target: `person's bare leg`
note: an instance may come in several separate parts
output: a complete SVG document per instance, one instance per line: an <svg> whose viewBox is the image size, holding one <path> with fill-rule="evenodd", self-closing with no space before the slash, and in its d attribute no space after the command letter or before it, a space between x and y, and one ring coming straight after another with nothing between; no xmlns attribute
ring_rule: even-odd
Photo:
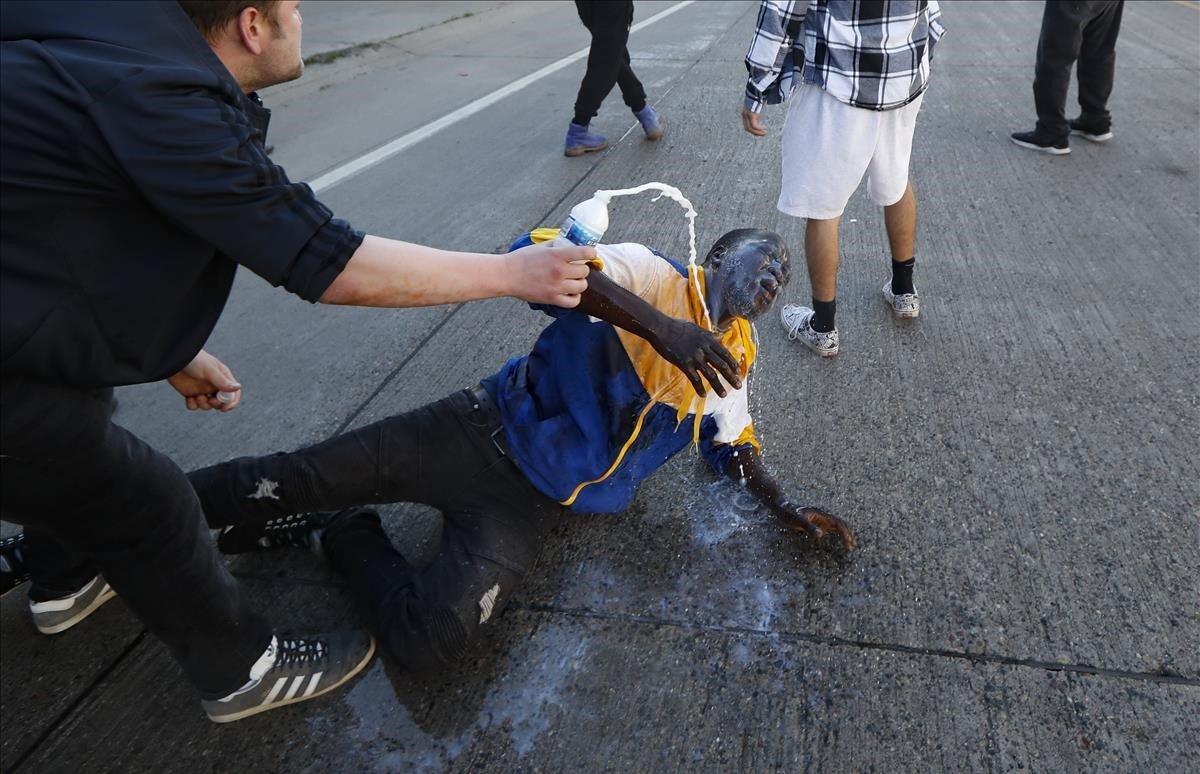
<svg viewBox="0 0 1200 774"><path fill-rule="evenodd" d="M889 241L893 263L905 263L915 255L916 214L917 210L915 192L910 182L901 199L895 203L884 208L886 230Z"/></svg>
<svg viewBox="0 0 1200 774"><path fill-rule="evenodd" d="M919 302L913 280L915 263L916 201L915 192L910 181L899 201L885 207L885 225L891 252L891 282L884 288L883 299L889 303L896 317L904 319L916 318L919 314Z"/></svg>
<svg viewBox="0 0 1200 774"><path fill-rule="evenodd" d="M824 220L808 219L806 223L805 252L812 292L813 300L826 302L835 300L837 274L839 258L839 235L840 217Z"/></svg>

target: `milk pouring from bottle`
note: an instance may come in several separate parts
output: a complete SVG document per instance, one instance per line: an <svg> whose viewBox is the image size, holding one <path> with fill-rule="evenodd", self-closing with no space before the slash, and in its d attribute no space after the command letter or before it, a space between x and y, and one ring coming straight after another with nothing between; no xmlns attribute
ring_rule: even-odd
<svg viewBox="0 0 1200 774"><path fill-rule="evenodd" d="M560 236L553 241L553 246L593 246L599 242L609 226L608 207L609 197L606 192L598 191L591 198L574 206L560 229Z"/></svg>

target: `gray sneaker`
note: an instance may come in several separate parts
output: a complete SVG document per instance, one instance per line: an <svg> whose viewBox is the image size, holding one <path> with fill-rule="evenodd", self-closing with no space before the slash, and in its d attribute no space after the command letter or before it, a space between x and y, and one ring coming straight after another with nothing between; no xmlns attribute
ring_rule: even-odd
<svg viewBox="0 0 1200 774"><path fill-rule="evenodd" d="M891 281L887 281L882 291L884 299L889 305L897 318L910 319L918 317L920 310L919 296L914 285L913 293L895 294L892 291Z"/></svg>
<svg viewBox="0 0 1200 774"><path fill-rule="evenodd" d="M263 673L240 690L221 699L201 701L208 718L217 723L227 723L287 705L315 698L344 684L367 666L375 652L375 640L369 635L357 630L300 638L274 639L263 657L270 665Z"/></svg>
<svg viewBox="0 0 1200 774"><path fill-rule="evenodd" d="M74 593L54 599L42 601L30 600L30 608L34 624L40 632L47 635L60 633L72 627L84 619L106 602L115 597L116 593L101 576L97 575L83 587Z"/></svg>
<svg viewBox="0 0 1200 774"><path fill-rule="evenodd" d="M812 350L822 357L832 357L837 355L839 351L839 335L837 329L827 332L820 332L812 329L811 321L815 313L810 307L789 304L784 306L781 311L781 321L791 340L799 340Z"/></svg>

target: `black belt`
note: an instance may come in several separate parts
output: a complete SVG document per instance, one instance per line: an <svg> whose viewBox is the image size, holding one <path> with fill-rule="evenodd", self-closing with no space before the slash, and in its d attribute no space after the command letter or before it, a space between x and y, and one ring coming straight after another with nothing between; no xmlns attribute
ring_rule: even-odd
<svg viewBox="0 0 1200 774"><path fill-rule="evenodd" d="M508 451L507 442L502 424L499 424L499 410L491 396L481 383L467 390L473 402L473 408L477 410L484 408L490 408L497 417L498 426L490 433L491 440L496 449L504 456L511 457Z"/></svg>

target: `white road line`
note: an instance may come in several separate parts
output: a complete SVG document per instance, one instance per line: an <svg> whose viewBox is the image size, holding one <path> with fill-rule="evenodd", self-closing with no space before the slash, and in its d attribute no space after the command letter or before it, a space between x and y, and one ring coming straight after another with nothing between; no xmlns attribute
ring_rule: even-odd
<svg viewBox="0 0 1200 774"><path fill-rule="evenodd" d="M512 94L565 67L586 56L590 48L585 47L462 107L438 119L424 125L321 175L308 183L315 193L320 194L368 168L372 167L452 125L466 119ZM646 27L692 4L696 0L684 0L632 26L631 33Z"/></svg>

